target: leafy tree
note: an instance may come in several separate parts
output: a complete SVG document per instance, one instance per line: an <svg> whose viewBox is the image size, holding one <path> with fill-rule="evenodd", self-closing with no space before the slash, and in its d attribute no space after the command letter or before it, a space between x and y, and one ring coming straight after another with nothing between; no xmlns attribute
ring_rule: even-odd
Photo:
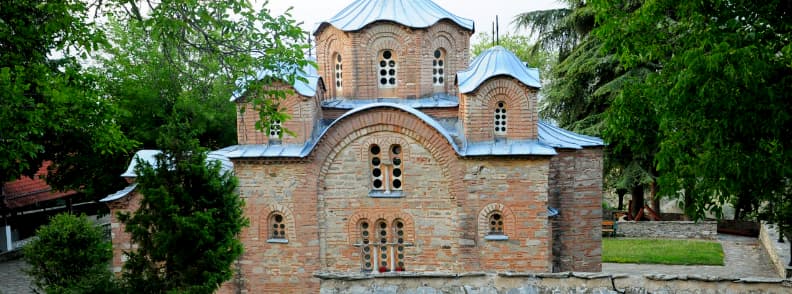
<svg viewBox="0 0 792 294"><path fill-rule="evenodd" d="M24 259L31 267L25 272L31 276L33 286L48 293L109 293L118 292L108 266L112 253L110 243L105 239L103 230L94 226L84 215L80 216L65 213L56 215L51 219L49 224L37 230L36 238L24 247Z"/></svg>
<svg viewBox="0 0 792 294"><path fill-rule="evenodd" d="M790 228L789 206L761 204L789 203L791 169L790 164L792 140L788 134L792 128L792 100L789 96L792 85L792 46L788 39L792 32L792 4L787 1L713 1L697 2L665 0L634 3L627 1L600 1L592 3L602 23L596 33L603 41L606 48L615 50L621 63L628 69L644 64L653 64L657 68L647 73L646 77L629 84L631 95L622 97L632 104L646 103L657 118L657 134L648 134L633 127L624 130L642 140L656 136L659 146L655 161L663 194L687 199L686 212L698 218L711 209L718 213L725 203L737 203L738 211L758 206L765 218L778 221L782 227ZM636 9L621 9L630 4Z"/></svg>
<svg viewBox="0 0 792 294"><path fill-rule="evenodd" d="M77 57L83 56L105 43L104 34L89 22L87 14L88 7L81 1L69 0L41 1L11 0L0 4L0 117L0 181L9 181L24 175L33 176L44 161L53 161L47 182L58 190L79 190L93 196L102 195L117 188L121 181L116 177L122 165L111 165L115 156L126 153L135 143L126 138L115 123L116 108L97 91L96 82L98 77L85 72L77 61Z"/></svg>
<svg viewBox="0 0 792 294"><path fill-rule="evenodd" d="M599 38L591 33L596 27L594 10L585 1L564 1L568 7L557 9L527 12L517 15L512 23L529 30L538 40L533 52L538 48L558 54L558 62L554 64L546 78L549 81L542 91L543 99L540 103L540 117L557 122L560 126L580 133L604 137L611 143L606 149L605 172L606 187L615 188L620 197L619 206L621 210L623 195L629 190L633 197L633 215L644 206L644 186L653 187L652 191L657 191L657 186L655 182L656 174L652 169L654 148L631 149L629 144L613 144L614 141L624 141L619 136L618 127L609 128L608 119L609 108L621 91L623 86L632 79L644 73L636 69L628 71L623 68L613 50L606 50ZM643 119L649 122L653 118L644 114ZM657 199L652 192L652 199ZM651 129L651 124L645 127Z"/></svg>
<svg viewBox="0 0 792 294"><path fill-rule="evenodd" d="M212 293L233 276L232 264L241 255L243 246L237 236L248 221L243 216L243 202L236 192L237 180L227 171L223 171L218 161L207 162L205 152L190 153L165 153L157 157L157 166L153 167L142 161L138 163L137 178L139 192L144 195L139 209L132 214L121 215L121 220L130 234L132 242L139 245L137 250L128 253L129 257L122 276L135 293Z"/></svg>

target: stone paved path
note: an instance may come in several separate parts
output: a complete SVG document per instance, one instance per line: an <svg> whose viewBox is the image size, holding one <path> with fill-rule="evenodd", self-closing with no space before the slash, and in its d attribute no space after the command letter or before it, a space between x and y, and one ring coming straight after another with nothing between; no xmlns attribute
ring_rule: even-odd
<svg viewBox="0 0 792 294"><path fill-rule="evenodd" d="M16 259L3 262L0 262L0 293L5 294L19 294L34 293L30 289L30 280L28 276L21 271L26 265L22 259Z"/></svg>
<svg viewBox="0 0 792 294"><path fill-rule="evenodd" d="M693 266L671 265L627 264L603 263L603 272L618 274L641 275L651 273L673 275L690 275L715 276L733 278L759 277L766 278L780 278L773 266L769 257L757 238L731 235L719 234L718 238L724 248L725 266Z"/></svg>

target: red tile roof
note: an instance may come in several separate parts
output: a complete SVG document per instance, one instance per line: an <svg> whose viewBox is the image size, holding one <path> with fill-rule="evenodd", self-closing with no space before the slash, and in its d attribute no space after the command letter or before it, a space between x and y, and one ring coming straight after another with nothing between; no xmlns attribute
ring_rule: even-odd
<svg viewBox="0 0 792 294"><path fill-rule="evenodd" d="M52 162L44 162L41 167L33 178L24 176L17 180L5 183L3 187L4 201L7 207L12 208L16 208L34 204L38 202L56 199L76 194L75 190L66 192L52 191L51 187L46 183L42 176L46 176L48 168Z"/></svg>

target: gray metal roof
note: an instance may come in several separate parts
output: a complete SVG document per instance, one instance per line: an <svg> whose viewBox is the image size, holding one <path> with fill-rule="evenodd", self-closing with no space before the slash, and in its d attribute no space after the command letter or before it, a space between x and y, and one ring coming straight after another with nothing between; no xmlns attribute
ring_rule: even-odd
<svg viewBox="0 0 792 294"><path fill-rule="evenodd" d="M137 177L135 170L137 166L138 160L136 159L141 159L146 162L152 166L156 167L157 165L156 156L162 153L160 150L139 150L133 157L129 164L127 169L120 177Z"/></svg>
<svg viewBox="0 0 792 294"><path fill-rule="evenodd" d="M296 79L292 85L296 93L309 97L314 97L319 86L320 77L316 68L313 65L309 64L300 69L295 71L297 77L300 77L306 80ZM278 71L266 70L261 70L257 71L255 77L249 77L241 79L236 82L237 89L232 94L230 101L235 102L244 95L245 90L249 82L257 81L269 76L286 76L290 71L288 64ZM314 59L308 59L314 61Z"/></svg>
<svg viewBox="0 0 792 294"><path fill-rule="evenodd" d="M432 96L413 99L391 98L361 99L339 99L327 101L323 101L321 104L323 108L344 109L354 109L363 106L375 103L389 103L402 105L414 108L426 108L459 107L458 96L445 93L441 93Z"/></svg>
<svg viewBox="0 0 792 294"><path fill-rule="evenodd" d="M533 68L529 68L515 55L507 49L501 46L496 46L483 52L471 62L470 66L465 70L457 73L456 80L460 93L468 93L477 89L482 83L491 78L497 76L510 76L531 87L541 88L541 84L538 69Z"/></svg>
<svg viewBox="0 0 792 294"><path fill-rule="evenodd" d="M137 178L135 171L138 162L138 158L154 167L158 166L157 165L156 155L157 156L163 152L159 150L143 150L139 150L133 157L126 170L121 176L129 178ZM209 152L206 159L207 163L214 161L220 162L222 172L233 172L233 163L225 156L225 152L221 150Z"/></svg>
<svg viewBox="0 0 792 294"><path fill-rule="evenodd" d="M429 0L357 0L342 10L329 20L321 23L314 33L317 34L329 24L343 31L357 31L369 24L378 21L392 21L413 28L425 28L433 25L441 20L446 19L451 21L466 29L473 31L476 29L472 20L460 17L449 12L433 2Z"/></svg>
<svg viewBox="0 0 792 294"><path fill-rule="evenodd" d="M602 139L596 137L578 134L561 128L550 123L540 120L538 124L538 134L539 140L548 145L556 148L577 149L583 149L583 147L587 147L604 146L605 144Z"/></svg>
<svg viewBox="0 0 792 294"><path fill-rule="evenodd" d="M98 200L101 202L111 202L117 200L126 196L130 193L137 187L137 183L133 183L125 188L107 196L105 198Z"/></svg>
<svg viewBox="0 0 792 294"><path fill-rule="evenodd" d="M459 146L454 139L456 130L446 128L450 124L443 124L426 114L411 107L399 104L389 103L373 103L358 107L346 113L327 126L321 128L318 135L304 144L259 144L237 145L218 150L229 158L306 158L314 148L319 140L335 125L346 118L357 113L377 108L395 108L411 114L417 117L439 132L453 148L458 156L514 156L527 155L548 156L557 154L553 148L540 140L519 140L476 142Z"/></svg>

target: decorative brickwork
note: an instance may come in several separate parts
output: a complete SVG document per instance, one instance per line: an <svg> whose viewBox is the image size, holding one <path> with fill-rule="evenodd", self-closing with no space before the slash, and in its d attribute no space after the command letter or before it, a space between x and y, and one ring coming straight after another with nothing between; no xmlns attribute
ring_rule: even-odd
<svg viewBox="0 0 792 294"><path fill-rule="evenodd" d="M535 110L536 108L537 90L526 86L511 77L496 77L484 83L474 92L460 95L459 117L467 139L472 142L489 141L495 139L495 111L498 106L498 102L504 102L507 107L508 124L517 127L508 129L505 136L508 139L521 140L536 139L538 135L537 130L538 116Z"/></svg>

